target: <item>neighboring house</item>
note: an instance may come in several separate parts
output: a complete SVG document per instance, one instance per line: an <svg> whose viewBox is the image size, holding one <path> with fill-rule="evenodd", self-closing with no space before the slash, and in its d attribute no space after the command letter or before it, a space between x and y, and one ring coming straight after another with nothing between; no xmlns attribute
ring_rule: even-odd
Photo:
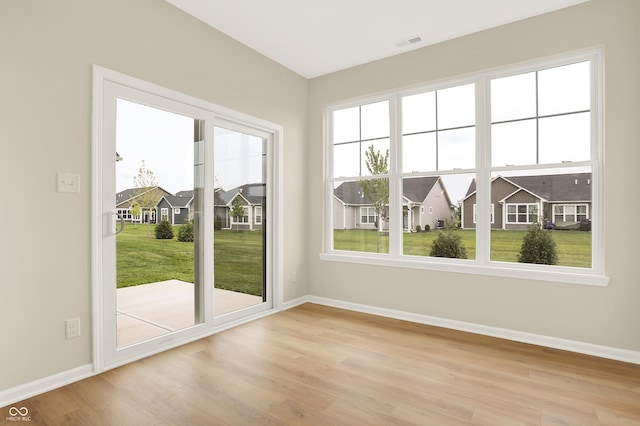
<svg viewBox="0 0 640 426"><path fill-rule="evenodd" d="M263 211L264 201L266 197L265 189L265 185L261 183L255 184L246 184L228 191L220 189L215 189L214 200L214 211L216 216L220 218L223 229L258 230L262 229L263 221ZM231 217L231 209L236 199L239 199L244 208L244 216L237 218Z"/></svg>
<svg viewBox="0 0 640 426"><path fill-rule="evenodd" d="M186 223L192 218L192 206L194 198L191 193L191 196L185 195L186 196L177 195L173 196L169 195L164 195L161 199L156 209L159 215L160 220L168 220L173 225L178 225ZM190 192L193 193L193 191L181 191L182 194Z"/></svg>
<svg viewBox="0 0 640 426"><path fill-rule="evenodd" d="M140 188L130 188L116 194L116 211L127 223L146 223L150 221L154 224L156 222L157 214L156 208L150 209L141 209L141 214L136 216L132 212L132 207L135 199L141 197L142 193ZM145 193L157 188L160 192L160 197L165 196L172 196L172 194L161 187L148 188Z"/></svg>
<svg viewBox="0 0 640 426"><path fill-rule="evenodd" d="M591 228L588 224L591 218L592 195L591 180L591 173L542 175L532 176L498 176L491 181L491 229L519 230L526 229L532 224L543 223L547 228L552 226L558 229L580 229ZM476 225L476 180L473 180L462 203L462 227L466 229L474 229Z"/></svg>
<svg viewBox="0 0 640 426"><path fill-rule="evenodd" d="M403 182L403 230L408 231L414 231L417 225L424 229L427 224L432 228L442 226L446 221L455 219L455 210L441 178L436 176L406 179ZM334 189L333 206L333 229L377 229L378 223L377 215L371 203L364 194L358 182L344 182ZM383 229L388 229L388 222L384 221Z"/></svg>

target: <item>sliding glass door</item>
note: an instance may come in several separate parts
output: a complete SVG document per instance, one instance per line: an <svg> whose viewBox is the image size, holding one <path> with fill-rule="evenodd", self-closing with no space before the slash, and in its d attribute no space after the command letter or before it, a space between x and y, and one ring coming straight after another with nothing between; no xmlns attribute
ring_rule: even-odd
<svg viewBox="0 0 640 426"><path fill-rule="evenodd" d="M272 200L274 134L247 121L226 119L191 98L152 86L156 91L105 80L100 91L102 99L95 167L96 212L94 216L95 264L96 309L100 326L94 328L105 366L117 365L211 333L218 327L256 315L273 307L272 284L275 271L272 252L274 229L269 223L274 210Z"/></svg>

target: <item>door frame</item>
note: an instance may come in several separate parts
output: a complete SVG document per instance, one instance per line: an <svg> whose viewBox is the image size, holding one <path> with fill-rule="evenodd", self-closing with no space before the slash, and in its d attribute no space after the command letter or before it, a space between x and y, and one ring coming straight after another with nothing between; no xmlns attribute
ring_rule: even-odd
<svg viewBox="0 0 640 426"><path fill-rule="evenodd" d="M211 335L240 324L280 311L283 305L283 189L283 130L282 126L151 83L100 66L93 65L92 130L92 227L91 232L92 244L91 267L92 309L92 361L94 373L98 373ZM106 206L103 200L105 184L102 173L103 161L111 154L105 151L105 114L110 114L109 108L104 107L105 100L115 85L119 89L143 92L157 99L164 99L171 103L178 103L206 113L206 117L196 117L205 120L205 140L209 140L211 148L204 151L209 167L205 169L205 179L213 177L213 129L218 121L237 124L240 128L251 129L270 136L268 170L271 201L268 206L270 219L268 232L271 236L267 243L268 279L271 285L270 296L271 305L268 309L249 311L249 315L227 315L215 318L211 307L203 323L191 327L178 334L172 333L151 340L152 344L143 344L117 349L117 357L109 352L116 349L106 347L105 340L113 330L105 330L105 326L112 320L105 321L105 315L117 315L105 311L105 303L113 304L105 285L104 275L107 269L103 263L103 235L110 226L111 220L105 212ZM213 281L205 287L204 302L213 306ZM210 195L205 194L205 208L213 210L213 187ZM205 259L212 259L208 268L213 269L213 248L205 249ZM106 122L115 122L115 117L107 117ZM205 230L214 228L205 225ZM211 287L208 296L206 287Z"/></svg>

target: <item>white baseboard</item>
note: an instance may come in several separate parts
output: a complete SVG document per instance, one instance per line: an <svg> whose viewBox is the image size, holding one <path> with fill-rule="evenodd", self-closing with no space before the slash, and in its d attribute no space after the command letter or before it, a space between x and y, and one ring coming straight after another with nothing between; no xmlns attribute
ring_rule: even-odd
<svg viewBox="0 0 640 426"><path fill-rule="evenodd" d="M0 391L0 408L52 390L94 375L93 364L88 364L83 366L79 367L36 380L19 386L2 391Z"/></svg>
<svg viewBox="0 0 640 426"><path fill-rule="evenodd" d="M640 352L581 342L518 331L482 325L395 310L354 303L338 300L314 296L307 296L306 301L322 305L412 322L467 332L552 348L604 358L636 364L640 364Z"/></svg>
<svg viewBox="0 0 640 426"><path fill-rule="evenodd" d="M281 310L286 310L300 305L311 301L309 297L312 297L307 295L302 297L285 302L281 305Z"/></svg>

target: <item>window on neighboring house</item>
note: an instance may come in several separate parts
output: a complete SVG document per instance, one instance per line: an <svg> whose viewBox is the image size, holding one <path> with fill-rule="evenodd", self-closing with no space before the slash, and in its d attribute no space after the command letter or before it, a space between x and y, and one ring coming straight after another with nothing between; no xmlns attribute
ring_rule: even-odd
<svg viewBox="0 0 640 426"><path fill-rule="evenodd" d="M564 204L560 205L553 205L553 222L577 222L584 221L588 219L588 204Z"/></svg>
<svg viewBox="0 0 640 426"><path fill-rule="evenodd" d="M161 208L161 212L160 217L161 221L168 221L169 219L169 209L167 208Z"/></svg>
<svg viewBox="0 0 640 426"><path fill-rule="evenodd" d="M531 224L538 223L539 216L538 213L538 204L506 204L507 214L507 223L514 224Z"/></svg>
<svg viewBox="0 0 640 426"><path fill-rule="evenodd" d="M178 215L181 214L181 209L179 208L174 208L174 214Z"/></svg>
<svg viewBox="0 0 640 426"><path fill-rule="evenodd" d="M390 264L415 267L464 269L469 262L498 274L513 270L537 270L571 275L567 280L588 281L582 274L603 278L601 208L601 98L600 52L591 52L477 75L463 80L383 95L354 103L330 106L327 110L327 208L326 259L339 255L342 261L352 252L376 252L384 255ZM403 229L414 229L421 216L402 207L408 203L425 203L432 190L441 197L433 204L440 223L461 224L461 229L455 229L466 248L468 260L448 260L445 267L440 259L430 258L422 235L403 233ZM529 225L561 218L565 221L591 219L594 225L580 234L551 232L560 252L572 252L571 256L559 255L559 266L518 265L518 253L526 227L505 225ZM361 223L369 223L380 215L379 232L357 227L358 213ZM367 256L359 255L347 259L366 263ZM571 199L589 200L587 204L566 202ZM415 263L416 256L421 256L425 263ZM353 206L374 205L373 212L368 208ZM511 262L513 266L505 269L504 262ZM377 163L371 166L372 153Z"/></svg>
<svg viewBox="0 0 640 426"><path fill-rule="evenodd" d="M495 223L495 206L492 202L492 204L490 204L490 223L493 224ZM476 217L477 216L476 213L477 204L473 204L473 222L474 224L477 222Z"/></svg>
<svg viewBox="0 0 640 426"><path fill-rule="evenodd" d="M360 209L361 223L364 224L375 224L377 219L377 215L375 210L371 207L361 207Z"/></svg>
<svg viewBox="0 0 640 426"><path fill-rule="evenodd" d="M255 224L259 225L262 224L262 207L260 206L256 206L255 209Z"/></svg>
<svg viewBox="0 0 640 426"><path fill-rule="evenodd" d="M249 207L247 206L243 206L244 212L242 217L237 218L236 223L249 223Z"/></svg>

